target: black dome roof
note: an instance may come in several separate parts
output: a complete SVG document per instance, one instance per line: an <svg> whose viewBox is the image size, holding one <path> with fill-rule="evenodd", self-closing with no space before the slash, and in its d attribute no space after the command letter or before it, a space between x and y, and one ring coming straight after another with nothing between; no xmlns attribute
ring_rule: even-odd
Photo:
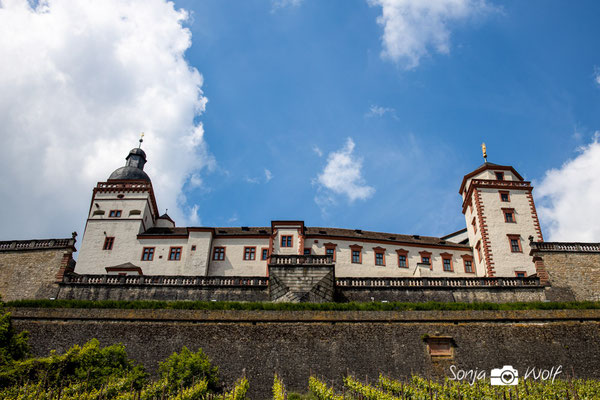
<svg viewBox="0 0 600 400"><path fill-rule="evenodd" d="M126 165L117 169L109 176L108 180L144 180L150 182L150 178L143 170L146 160L146 153L140 148L133 148L126 157Z"/></svg>
<svg viewBox="0 0 600 400"><path fill-rule="evenodd" d="M108 180L142 180L151 181L148 175L142 170L136 167L124 166L117 169L109 176Z"/></svg>

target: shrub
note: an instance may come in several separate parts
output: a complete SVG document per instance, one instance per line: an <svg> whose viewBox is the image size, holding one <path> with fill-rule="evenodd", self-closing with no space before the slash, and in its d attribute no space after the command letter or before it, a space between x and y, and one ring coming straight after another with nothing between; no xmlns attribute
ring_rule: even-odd
<svg viewBox="0 0 600 400"><path fill-rule="evenodd" d="M163 378L167 380L169 389L172 392L183 386L187 387L191 385L196 381L205 380L209 391L216 392L221 389L218 376L218 367L212 365L210 360L201 349L194 353L190 351L184 346L179 353L174 353L165 361L160 364L159 370Z"/></svg>

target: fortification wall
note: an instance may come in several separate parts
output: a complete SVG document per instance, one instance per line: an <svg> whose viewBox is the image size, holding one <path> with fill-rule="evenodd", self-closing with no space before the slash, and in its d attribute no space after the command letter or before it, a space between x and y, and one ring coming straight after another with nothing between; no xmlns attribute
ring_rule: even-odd
<svg viewBox="0 0 600 400"><path fill-rule="evenodd" d="M545 252L542 257L550 281L550 285L547 289L547 298L552 301L600 301L600 253L566 252Z"/></svg>
<svg viewBox="0 0 600 400"><path fill-rule="evenodd" d="M262 286L231 287L227 286L180 286L158 285L145 286L141 285L126 285L112 284L100 285L96 284L92 285L60 283L58 292L56 296L58 299L99 300L151 300L174 301L188 300L195 301L248 301L252 302L269 301L268 287Z"/></svg>
<svg viewBox="0 0 600 400"><path fill-rule="evenodd" d="M432 301L441 302L490 302L494 303L517 302L546 301L546 294L543 287L533 287L509 288L511 287L473 288L455 288L451 287L430 289L422 288L403 289L384 287L362 288L338 288L337 297L336 301L351 302L389 301L390 302L428 302Z"/></svg>
<svg viewBox="0 0 600 400"><path fill-rule="evenodd" d="M529 367L550 369L562 365L563 373L585 378L600 378L600 310L533 311L323 312L159 310L131 310L13 309L13 322L18 331L29 330L33 352L37 355L46 355L52 349L62 351L95 337L104 345L124 343L130 355L155 373L158 363L183 346L193 349L202 348L220 369L224 382L231 383L245 372L251 383L250 396L255 399L269 399L274 371L281 375L289 390L305 392L309 375L314 373L339 386L344 374L351 373L362 379L375 380L380 372L399 378L415 373L427 376L450 376L449 367L484 370L511 365L523 373ZM453 342L453 356L446 358L432 358L424 339L428 336L446 336Z"/></svg>
<svg viewBox="0 0 600 400"><path fill-rule="evenodd" d="M15 241L0 242L0 295L4 301L9 301L23 299L47 299L57 297L58 289L57 281L62 280L63 273L70 267L75 239L49 239L47 240Z"/></svg>

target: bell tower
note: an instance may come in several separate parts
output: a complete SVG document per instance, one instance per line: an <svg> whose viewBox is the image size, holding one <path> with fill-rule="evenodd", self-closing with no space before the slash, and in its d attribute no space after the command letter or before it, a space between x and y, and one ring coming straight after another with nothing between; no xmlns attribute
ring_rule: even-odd
<svg viewBox="0 0 600 400"><path fill-rule="evenodd" d="M485 163L463 177L459 192L463 199L462 211L465 216L469 241L473 249L473 256L478 276L497 277L525 277L535 274L535 267L530 255L529 237L533 235L534 241L543 241L541 230L532 194L533 188L530 182L524 180L520 174L511 166L500 165L488 162L485 145L482 145Z"/></svg>
<svg viewBox="0 0 600 400"><path fill-rule="evenodd" d="M126 158L126 165L116 169L109 177L106 182L99 182L93 191L92 199L75 272L83 274L98 273L99 269L103 272L104 267L118 265L131 260L139 260L140 256L137 239L137 235L155 226L159 217L157 205L150 178L143 170L146 160L146 154L140 147L131 149Z"/></svg>

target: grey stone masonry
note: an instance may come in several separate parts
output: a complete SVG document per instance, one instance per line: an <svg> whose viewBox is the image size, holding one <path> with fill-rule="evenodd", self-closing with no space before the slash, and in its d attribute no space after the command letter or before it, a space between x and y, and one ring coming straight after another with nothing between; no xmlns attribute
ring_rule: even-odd
<svg viewBox="0 0 600 400"><path fill-rule="evenodd" d="M284 302L333 302L335 287L335 279L333 259L329 256L301 255L272 255L269 264L269 289L271 301Z"/></svg>

